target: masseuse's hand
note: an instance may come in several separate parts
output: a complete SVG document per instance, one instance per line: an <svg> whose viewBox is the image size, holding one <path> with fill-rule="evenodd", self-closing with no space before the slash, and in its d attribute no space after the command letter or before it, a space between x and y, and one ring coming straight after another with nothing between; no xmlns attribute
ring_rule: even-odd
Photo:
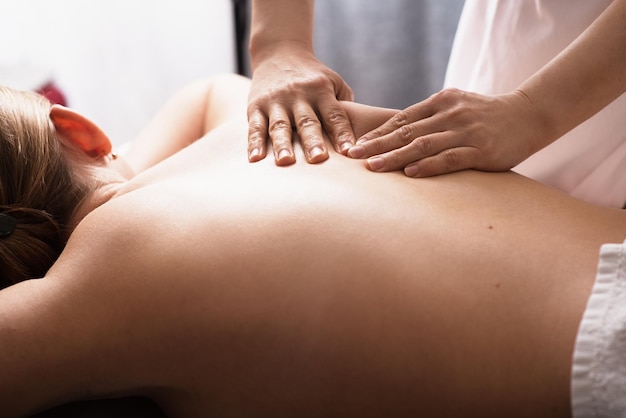
<svg viewBox="0 0 626 418"><path fill-rule="evenodd" d="M451 89L446 89L417 104L399 112L385 123L357 140L357 145L349 150L348 155L353 158L366 158L369 170L383 172L403 169L406 175L412 177L427 177L471 168L487 171L502 171L510 169L541 148L545 142L538 139L546 133L541 125L541 119L526 95L520 91L504 95L488 96Z"/></svg>
<svg viewBox="0 0 626 418"><path fill-rule="evenodd" d="M311 163L317 163L328 159L328 151L324 141L323 130L327 133L338 151L345 154L355 140L350 121L337 100L353 100L353 93L351 89L338 74L324 65L307 49L285 43L272 49L271 54L258 63L253 73L252 82L248 105L249 134L248 139L248 157L251 162L258 161L266 157L268 135L272 142L275 161L277 165L287 165L296 162L293 147L294 128L299 136L307 161Z"/></svg>

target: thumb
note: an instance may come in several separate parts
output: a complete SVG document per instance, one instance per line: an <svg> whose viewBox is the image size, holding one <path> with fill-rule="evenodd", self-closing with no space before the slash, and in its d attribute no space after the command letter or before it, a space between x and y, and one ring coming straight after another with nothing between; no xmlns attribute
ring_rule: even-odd
<svg viewBox="0 0 626 418"><path fill-rule="evenodd" d="M353 91L349 85L342 79L338 90L336 94L337 99L339 100L350 101L354 101L354 95Z"/></svg>

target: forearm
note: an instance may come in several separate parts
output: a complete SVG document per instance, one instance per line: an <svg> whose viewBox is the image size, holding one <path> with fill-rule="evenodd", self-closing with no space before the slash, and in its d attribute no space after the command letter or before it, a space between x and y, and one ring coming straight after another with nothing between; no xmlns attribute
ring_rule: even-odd
<svg viewBox="0 0 626 418"><path fill-rule="evenodd" d="M314 0L253 0L250 42L250 51L253 69L277 44L287 42L299 44L312 52L312 40L314 13Z"/></svg>
<svg viewBox="0 0 626 418"><path fill-rule="evenodd" d="M525 94L539 115L541 127L543 134L536 145L536 151L547 145L595 114L622 94L626 89L626 13L626 0L615 0L592 25L561 53L539 71L519 86L519 90Z"/></svg>

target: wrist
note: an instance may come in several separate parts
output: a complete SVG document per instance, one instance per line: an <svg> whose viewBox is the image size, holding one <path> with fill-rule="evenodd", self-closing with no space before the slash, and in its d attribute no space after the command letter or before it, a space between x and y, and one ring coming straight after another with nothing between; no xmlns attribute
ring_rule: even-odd
<svg viewBox="0 0 626 418"><path fill-rule="evenodd" d="M530 134L527 139L528 153L531 155L537 152L556 140L565 132L560 132L557 121L552 118L550 113L541 108L540 104L535 101L528 93L521 89L517 89L513 93L522 105L522 114L527 116L521 119L526 121L525 123Z"/></svg>
<svg viewBox="0 0 626 418"><path fill-rule="evenodd" d="M277 57L287 57L291 58L296 57L314 56L312 43L297 39L272 39L251 39L250 44L250 54L252 70L254 71L260 64L266 61L272 61Z"/></svg>

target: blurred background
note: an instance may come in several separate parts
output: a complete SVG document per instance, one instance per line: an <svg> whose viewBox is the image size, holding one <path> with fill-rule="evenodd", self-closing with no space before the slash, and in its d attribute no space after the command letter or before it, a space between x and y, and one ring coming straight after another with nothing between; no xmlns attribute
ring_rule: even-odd
<svg viewBox="0 0 626 418"><path fill-rule="evenodd" d="M0 83L20 88L36 90L51 82L62 94L68 105L84 113L104 128L116 145L133 138L164 101L183 85L196 78L224 72L235 72L251 75L247 47L251 0L69 0L0 0ZM441 89L449 53L464 0L316 0L314 47L319 58L342 75L355 91L356 100L367 104L398 108L406 107Z"/></svg>
<svg viewBox="0 0 626 418"><path fill-rule="evenodd" d="M27 89L37 87L51 79L64 94L68 105L84 113L98 123L117 145L133 138L163 103L177 90L189 81L212 74L236 71L233 9L231 0L0 0L0 83Z"/></svg>
<svg viewBox="0 0 626 418"><path fill-rule="evenodd" d="M316 53L325 64L341 74L355 92L355 100L372 105L396 108L405 108L442 89L448 59L464 0L317 0L314 39Z"/></svg>

